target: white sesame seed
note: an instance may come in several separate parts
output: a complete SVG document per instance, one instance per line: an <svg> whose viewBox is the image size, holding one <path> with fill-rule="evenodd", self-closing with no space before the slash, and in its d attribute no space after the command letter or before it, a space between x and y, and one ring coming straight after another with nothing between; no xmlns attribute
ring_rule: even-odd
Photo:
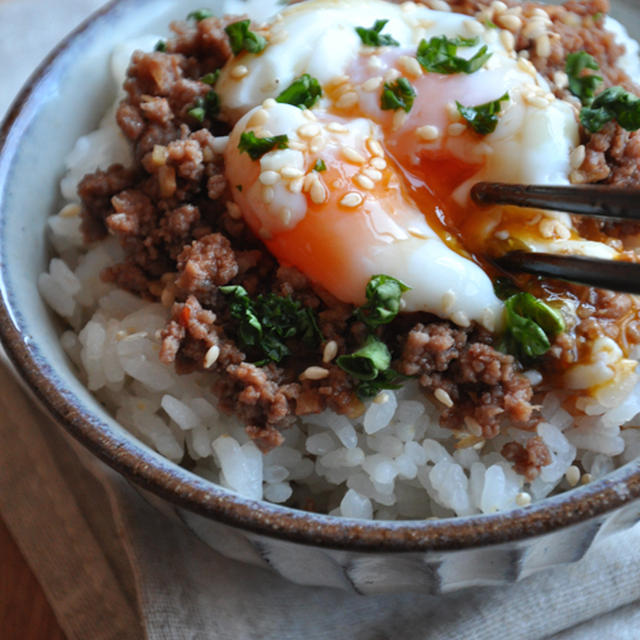
<svg viewBox="0 0 640 640"><path fill-rule="evenodd" d="M440 134L439 128L433 125L425 125L416 129L416 133L419 138L424 141L433 141L439 138Z"/></svg>
<svg viewBox="0 0 640 640"><path fill-rule="evenodd" d="M350 77L346 75L338 75L340 76L335 76L329 80L327 84L327 88L334 88L339 86L350 81Z"/></svg>
<svg viewBox="0 0 640 640"><path fill-rule="evenodd" d="M406 1L408 2L403 2L400 6L401 10L404 12L410 12L415 11L415 10L417 6L414 2Z"/></svg>
<svg viewBox="0 0 640 640"><path fill-rule="evenodd" d="M320 380L329 377L329 371L323 367L313 366L309 366L300 376L301 379L316 380Z"/></svg>
<svg viewBox="0 0 640 640"><path fill-rule="evenodd" d="M558 88L562 89L568 87L569 80L567 74L563 71L556 71L553 76L553 81Z"/></svg>
<svg viewBox="0 0 640 640"><path fill-rule="evenodd" d="M262 193L262 197L263 201L267 204L269 204L274 201L275 193L273 187L269 186L265 186L263 189Z"/></svg>
<svg viewBox="0 0 640 640"><path fill-rule="evenodd" d="M586 149L584 145L580 145L573 150L570 155L570 164L572 169L578 169L583 163L586 157Z"/></svg>
<svg viewBox="0 0 640 640"><path fill-rule="evenodd" d="M496 18L496 22L502 27L514 33L519 32L522 27L522 21L519 17L512 14L504 14Z"/></svg>
<svg viewBox="0 0 640 640"><path fill-rule="evenodd" d="M501 30L500 35L500 40L505 49L509 52L513 51L515 47L515 37L511 31L504 29L506 30Z"/></svg>
<svg viewBox="0 0 640 640"><path fill-rule="evenodd" d="M489 7L491 11L495 14L500 14L505 12L508 8L506 4L500 0L494 0Z"/></svg>
<svg viewBox="0 0 640 640"><path fill-rule="evenodd" d="M519 68L526 73L527 73L533 77L536 77L537 72L535 68L531 62L524 57L520 56L517 63Z"/></svg>
<svg viewBox="0 0 640 640"><path fill-rule="evenodd" d="M349 162L355 164L364 164L365 158L357 151L351 147L342 147L341 151L344 158Z"/></svg>
<svg viewBox="0 0 640 640"><path fill-rule="evenodd" d="M308 192L313 184L317 179L317 175L316 174L312 172L305 175L303 181L303 192Z"/></svg>
<svg viewBox="0 0 640 640"><path fill-rule="evenodd" d="M453 400L451 398L448 392L441 388L437 388L434 393L434 397L440 402L447 407L450 408L454 406Z"/></svg>
<svg viewBox="0 0 640 640"><path fill-rule="evenodd" d="M317 153L323 149L326 145L326 139L322 135L318 135L313 138L310 143L309 147L310 153Z"/></svg>
<svg viewBox="0 0 640 640"><path fill-rule="evenodd" d="M353 91L349 91L338 98L335 104L336 107L340 109L347 109L351 108L357 104L358 100L358 94Z"/></svg>
<svg viewBox="0 0 640 640"><path fill-rule="evenodd" d="M370 162L371 166L378 170L383 170L386 168L387 164L384 158L375 156L377 157L372 158Z"/></svg>
<svg viewBox="0 0 640 640"><path fill-rule="evenodd" d="M372 168L363 168L361 173L367 177L374 182L379 182L383 178L382 174L379 170Z"/></svg>
<svg viewBox="0 0 640 640"><path fill-rule="evenodd" d="M236 65L230 72L230 76L234 79L240 79L246 76L249 72L248 68L244 65Z"/></svg>
<svg viewBox="0 0 640 640"><path fill-rule="evenodd" d="M531 106L542 109L546 109L549 105L549 101L545 97L526 92L522 94L525 102Z"/></svg>
<svg viewBox="0 0 640 640"><path fill-rule="evenodd" d="M348 132L348 128L342 124L337 122L331 122L326 127L330 132L343 134Z"/></svg>
<svg viewBox="0 0 640 640"><path fill-rule="evenodd" d="M389 395L385 392L381 391L373 398L373 402L377 404L383 404L389 401Z"/></svg>
<svg viewBox="0 0 640 640"><path fill-rule="evenodd" d="M525 492L520 492L516 495L515 500L516 504L521 507L525 507L530 505L532 501L532 497L529 493Z"/></svg>
<svg viewBox="0 0 640 640"><path fill-rule="evenodd" d="M279 210L278 214L281 221L285 226L290 224L292 217L292 213L291 208L283 207Z"/></svg>
<svg viewBox="0 0 640 640"><path fill-rule="evenodd" d="M58 213L59 217L64 218L70 218L77 217L81 212L81 207L77 204L68 204Z"/></svg>
<svg viewBox="0 0 640 640"><path fill-rule="evenodd" d="M423 73L422 69L420 65L415 57L405 56L400 56L398 59L398 64L405 74L414 77L420 77Z"/></svg>
<svg viewBox="0 0 640 640"><path fill-rule="evenodd" d="M220 348L216 345L212 345L208 350L205 355L204 362L204 367L207 369L211 367L217 360L220 354Z"/></svg>
<svg viewBox="0 0 640 640"><path fill-rule="evenodd" d="M278 103L272 98L266 98L262 104L262 107L267 110L275 106Z"/></svg>
<svg viewBox="0 0 640 640"><path fill-rule="evenodd" d="M456 324L464 328L469 327L471 323L468 317L465 313L460 310L458 310L451 315L451 320Z"/></svg>
<svg viewBox="0 0 640 640"><path fill-rule="evenodd" d="M402 127L406 121L408 117L408 113L403 110L398 110L394 112L392 123L392 127L393 131L396 131Z"/></svg>
<svg viewBox="0 0 640 640"><path fill-rule="evenodd" d="M455 103L447 103L446 107L445 107L449 120L454 121L454 122L460 120L461 116Z"/></svg>
<svg viewBox="0 0 640 640"><path fill-rule="evenodd" d="M288 37L288 32L283 29L270 36L269 40L269 44L272 45L280 43L285 41Z"/></svg>
<svg viewBox="0 0 640 640"><path fill-rule="evenodd" d="M357 185L364 189L368 190L372 190L375 186L373 181L367 176L362 174L355 175L354 181Z"/></svg>
<svg viewBox="0 0 640 640"><path fill-rule="evenodd" d="M305 143L295 140L289 140L288 147L289 149L293 150L302 151L306 151L307 147Z"/></svg>
<svg viewBox="0 0 640 640"><path fill-rule="evenodd" d="M384 151L381 145L378 141L373 138L367 138L366 143L367 147L373 156L381 158L384 156ZM375 166L379 169L380 167Z"/></svg>
<svg viewBox="0 0 640 640"><path fill-rule="evenodd" d="M268 170L261 173L259 177L259 181L266 186L271 186L277 183L280 179L280 175L275 171Z"/></svg>
<svg viewBox="0 0 640 640"><path fill-rule="evenodd" d="M491 308L487 307L483 310L482 317L482 323L484 327L488 330L493 332L495 330L496 320L494 311Z"/></svg>
<svg viewBox="0 0 640 640"><path fill-rule="evenodd" d="M533 17L527 23L524 27L522 32L525 37L534 40L538 38L546 32L546 26L545 21L539 18Z"/></svg>
<svg viewBox="0 0 640 640"><path fill-rule="evenodd" d="M310 189L310 197L313 203L318 204L324 203L327 197L326 191L324 186L320 180L316 179L313 183Z"/></svg>
<svg viewBox="0 0 640 640"><path fill-rule="evenodd" d="M581 482L584 486L585 485L589 483L593 480L593 477L591 473L586 473L582 475Z"/></svg>
<svg viewBox="0 0 640 640"><path fill-rule="evenodd" d="M464 27L470 35L474 36L478 36L482 34L485 30L482 24L478 20L472 19L468 19L463 22Z"/></svg>
<svg viewBox="0 0 640 640"><path fill-rule="evenodd" d="M539 57L544 58L548 58L551 54L551 42L549 37L547 34L543 34L536 39L535 45L536 49L536 53Z"/></svg>
<svg viewBox="0 0 640 640"><path fill-rule="evenodd" d="M568 484L572 487L576 486L580 480L580 471L578 467L572 464L567 470L565 474L566 479Z"/></svg>
<svg viewBox="0 0 640 640"><path fill-rule="evenodd" d="M288 186L288 190L292 193L297 194L302 192L304 180L302 176L291 181Z"/></svg>
<svg viewBox="0 0 640 640"><path fill-rule="evenodd" d="M269 117L267 112L264 108L260 108L252 115L247 124L247 128L257 128L265 125Z"/></svg>
<svg viewBox="0 0 640 640"><path fill-rule="evenodd" d="M320 133L320 126L314 123L310 123L301 126L297 130L298 135L303 138L312 138L316 136Z"/></svg>
<svg viewBox="0 0 640 640"><path fill-rule="evenodd" d="M389 68L383 77L385 83L391 83L398 79L401 75L400 71L394 68Z"/></svg>
<svg viewBox="0 0 640 640"><path fill-rule="evenodd" d="M338 352L338 343L334 340L330 340L325 346L323 350L323 362L328 363L332 361L336 356Z"/></svg>
<svg viewBox="0 0 640 640"><path fill-rule="evenodd" d="M290 179L298 178L304 176L304 172L294 167L285 167L280 170L280 174L283 178Z"/></svg>
<svg viewBox="0 0 640 640"><path fill-rule="evenodd" d="M366 92L372 92L378 90L381 86L383 82L382 76L377 76L370 78L361 85L362 90Z"/></svg>
<svg viewBox="0 0 640 640"><path fill-rule="evenodd" d="M167 163L168 155L168 150L166 146L156 144L153 149L152 156L152 161L154 165L158 166L162 166Z"/></svg>
<svg viewBox="0 0 640 640"><path fill-rule="evenodd" d="M443 311L447 314L449 314L455 304L457 297L455 292L451 289L450 289L444 293L442 297L442 303Z"/></svg>
<svg viewBox="0 0 640 640"><path fill-rule="evenodd" d="M466 131L467 127L464 123L453 123L448 126L447 130L449 135L454 137L462 135Z"/></svg>
<svg viewBox="0 0 640 640"><path fill-rule="evenodd" d="M363 201L362 195L356 192L348 192L340 201L340 205L350 208L354 208L360 205Z"/></svg>
<svg viewBox="0 0 640 640"><path fill-rule="evenodd" d="M451 12L451 8L449 4L444 0L428 0L428 4L430 8L436 11Z"/></svg>
<svg viewBox="0 0 640 640"><path fill-rule="evenodd" d="M235 219L239 219L243 216L240 208L235 202L229 201L226 206L227 208L227 212L231 218Z"/></svg>
<svg viewBox="0 0 640 640"><path fill-rule="evenodd" d="M482 427L476 419L471 416L466 416L464 419L465 424L469 432L473 435L478 437L482 436L483 430L482 432Z"/></svg>

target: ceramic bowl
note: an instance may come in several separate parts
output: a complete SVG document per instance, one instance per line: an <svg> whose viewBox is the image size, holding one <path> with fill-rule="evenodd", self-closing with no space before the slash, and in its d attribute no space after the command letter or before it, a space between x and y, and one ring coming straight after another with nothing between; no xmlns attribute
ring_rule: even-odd
<svg viewBox="0 0 640 640"><path fill-rule="evenodd" d="M59 205L58 184L63 171L63 160L77 138L93 129L114 94L108 71L108 57L114 44L142 33L164 33L169 20L197 7L202 2L178 2L171 0L115 0L81 26L48 57L17 98L0 132L0 330L3 342L20 376L52 416L83 444L164 506L175 510L185 522L215 549L231 557L270 568L298 583L339 587L364 593L412 589L435 593L471 586L505 584L550 566L579 560L596 539L634 524L640 517L640 461L632 462L596 482L522 509L491 515L428 521L385 522L351 520L303 512L272 504L248 500L209 482L166 460L136 439L114 421L75 376L58 340L60 327L39 296L36 285L38 275L46 268L48 253L45 237L45 220ZM640 24L634 0L616 4L627 24Z"/></svg>

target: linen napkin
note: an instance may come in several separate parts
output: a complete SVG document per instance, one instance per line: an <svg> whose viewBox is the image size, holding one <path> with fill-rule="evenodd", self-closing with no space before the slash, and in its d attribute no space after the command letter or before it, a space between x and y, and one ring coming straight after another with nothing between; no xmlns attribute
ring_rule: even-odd
<svg viewBox="0 0 640 640"><path fill-rule="evenodd" d="M341 638L348 640L441 640L455 637L474 640L558 638L562 640L637 639L640 635L640 526L597 544L581 562L536 575L508 587L474 589L440 597L412 593L365 597L330 589L297 586L267 571L224 558L206 546L181 524L168 504L162 511L150 505L128 482L84 450L38 409L4 366L0 365L0 513L42 586L69 640L207 639L220 640L319 640ZM0 0L0 59L11 59L13 64L0 66L0 115L41 57L72 27L100 4L100 0L66 0L57 4L41 0Z"/></svg>

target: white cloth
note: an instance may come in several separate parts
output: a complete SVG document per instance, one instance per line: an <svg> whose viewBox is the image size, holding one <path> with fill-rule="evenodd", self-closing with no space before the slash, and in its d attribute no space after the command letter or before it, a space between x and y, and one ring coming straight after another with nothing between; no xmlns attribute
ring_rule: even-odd
<svg viewBox="0 0 640 640"><path fill-rule="evenodd" d="M474 640L558 638L562 640L637 639L640 635L640 532L639 526L600 544L580 563L539 574L507 587L470 590L439 598L416 594L364 597L333 590L296 586L264 570L226 559L209 549L175 519L151 507L122 477L98 461L43 415L0 364L0 512L45 591L68 640L208 639L221 640L327 640L337 638L348 640L434 640L460 638ZM99 0L66 0L54 4L45 0L0 0L0 55L11 53L12 64L0 66L0 115L30 71L63 34L100 4Z"/></svg>

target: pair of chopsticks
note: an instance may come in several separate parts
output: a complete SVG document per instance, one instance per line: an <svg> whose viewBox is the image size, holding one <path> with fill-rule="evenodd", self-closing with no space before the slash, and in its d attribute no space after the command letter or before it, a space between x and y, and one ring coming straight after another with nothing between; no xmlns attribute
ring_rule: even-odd
<svg viewBox="0 0 640 640"><path fill-rule="evenodd" d="M482 182L474 185L471 192L472 200L481 205L506 204L524 207L540 208L611 219L640 221L640 190L615 188L599 185L555 186L524 185ZM579 256L519 251L513 251L493 261L501 268L510 272L522 272L627 293L640 294L640 264Z"/></svg>

